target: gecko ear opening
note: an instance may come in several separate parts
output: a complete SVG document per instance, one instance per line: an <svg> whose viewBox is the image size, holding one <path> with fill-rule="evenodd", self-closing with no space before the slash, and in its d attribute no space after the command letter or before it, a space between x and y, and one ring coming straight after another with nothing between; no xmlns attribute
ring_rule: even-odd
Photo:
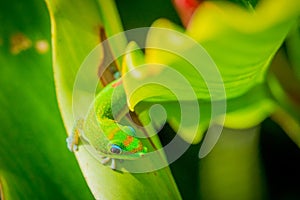
<svg viewBox="0 0 300 200"><path fill-rule="evenodd" d="M136 136L136 132L134 128L130 126L124 126L122 129L125 133L131 136Z"/></svg>

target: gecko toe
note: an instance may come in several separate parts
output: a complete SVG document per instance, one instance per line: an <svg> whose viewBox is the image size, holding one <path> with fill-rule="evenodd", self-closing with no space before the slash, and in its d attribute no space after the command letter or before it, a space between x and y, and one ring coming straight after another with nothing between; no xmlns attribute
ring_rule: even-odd
<svg viewBox="0 0 300 200"><path fill-rule="evenodd" d="M66 140L67 146L69 150L69 151L73 152L74 150L74 145L73 141L71 137L67 137Z"/></svg>
<svg viewBox="0 0 300 200"><path fill-rule="evenodd" d="M116 163L115 159L111 159L111 167L110 165L111 169L115 170L116 168Z"/></svg>
<svg viewBox="0 0 300 200"><path fill-rule="evenodd" d="M78 145L74 144L73 147L73 151L77 151L78 149Z"/></svg>
<svg viewBox="0 0 300 200"><path fill-rule="evenodd" d="M109 162L111 158L107 157L106 157L102 159L101 162L103 164L105 164Z"/></svg>

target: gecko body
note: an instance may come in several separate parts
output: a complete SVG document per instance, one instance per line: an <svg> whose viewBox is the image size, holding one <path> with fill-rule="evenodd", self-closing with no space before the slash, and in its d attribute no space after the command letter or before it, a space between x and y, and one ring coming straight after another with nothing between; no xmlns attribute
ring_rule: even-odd
<svg viewBox="0 0 300 200"><path fill-rule="evenodd" d="M122 112L123 109L127 106L126 99L126 95L122 84L122 80L119 79L109 84L99 92L88 112L86 119L78 121L73 130L72 134L67 138L68 148L72 151L77 150L78 138L83 135L95 149L103 158L101 162L104 164L109 162L111 159L111 168L116 169L115 159L124 160L132 160L140 157L147 152L147 148L143 146L142 142L135 136L135 131L132 127L119 124L114 118L113 112L117 114Z"/></svg>

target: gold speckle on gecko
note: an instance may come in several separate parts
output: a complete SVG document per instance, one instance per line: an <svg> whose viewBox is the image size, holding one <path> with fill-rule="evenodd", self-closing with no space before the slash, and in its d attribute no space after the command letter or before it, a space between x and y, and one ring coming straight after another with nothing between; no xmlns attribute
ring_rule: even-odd
<svg viewBox="0 0 300 200"><path fill-rule="evenodd" d="M116 127L112 130L111 131L108 135L107 137L110 141L111 140L113 139L115 135L120 129L119 127Z"/></svg>

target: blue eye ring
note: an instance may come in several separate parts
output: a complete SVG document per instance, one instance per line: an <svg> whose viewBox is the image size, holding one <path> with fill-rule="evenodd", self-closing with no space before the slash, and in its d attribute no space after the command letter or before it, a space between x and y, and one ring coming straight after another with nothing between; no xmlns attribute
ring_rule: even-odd
<svg viewBox="0 0 300 200"><path fill-rule="evenodd" d="M121 154L122 152L122 150L120 146L113 144L112 144L110 148L110 152L114 154Z"/></svg>

